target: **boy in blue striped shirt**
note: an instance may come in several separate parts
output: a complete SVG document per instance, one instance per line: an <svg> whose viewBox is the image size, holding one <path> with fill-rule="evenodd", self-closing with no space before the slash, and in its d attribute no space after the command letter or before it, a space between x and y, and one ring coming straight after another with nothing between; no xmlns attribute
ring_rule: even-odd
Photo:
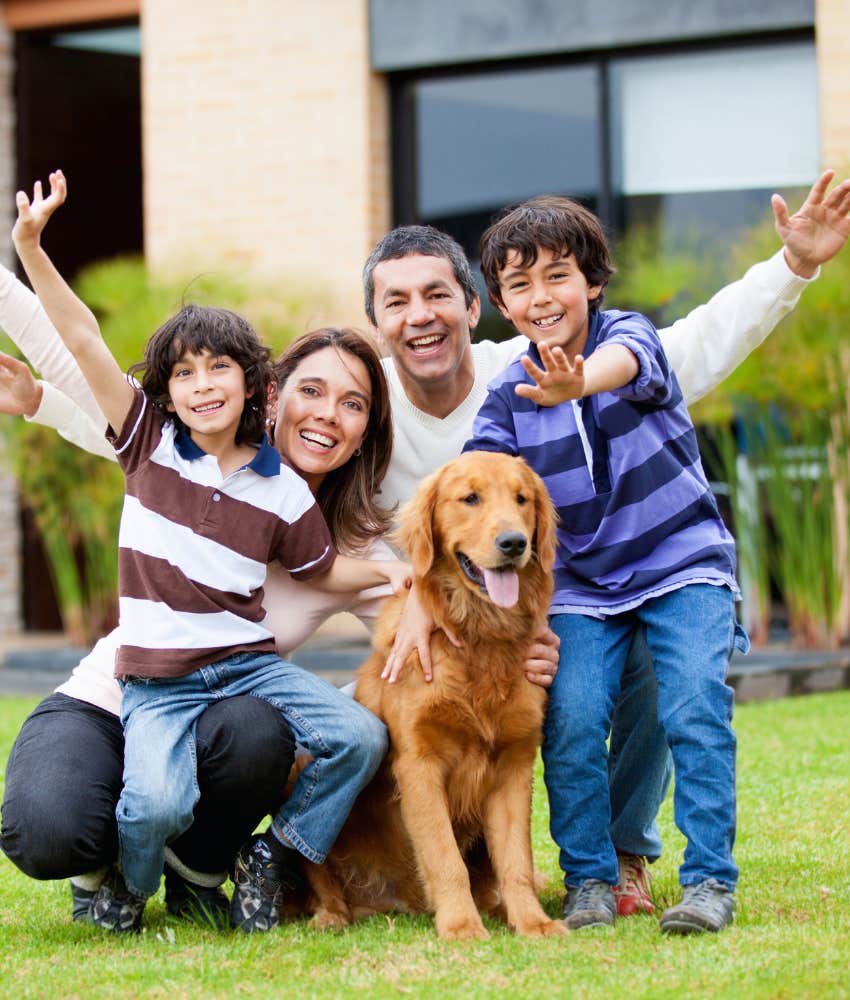
<svg viewBox="0 0 850 1000"><path fill-rule="evenodd" d="M720 930L732 920L737 869L731 856L735 832L735 736L731 726L733 691L724 683L733 643L747 643L735 620L735 544L723 524L702 468L693 426L653 325L641 314L601 310L604 288L613 270L601 224L593 214L571 199L542 195L511 210L489 228L481 239L481 264L490 297L505 318L532 341L529 352L493 381L464 450L496 450L522 456L543 477L560 517L551 626L561 639L561 661L550 695L544 731L543 755L553 834L565 876L564 922L571 928L614 923L618 863L611 837L606 743L628 649L636 630L644 628L657 676L659 718L670 746L676 771L675 818L688 842L680 875L684 899L661 915L662 930L682 933Z"/></svg>

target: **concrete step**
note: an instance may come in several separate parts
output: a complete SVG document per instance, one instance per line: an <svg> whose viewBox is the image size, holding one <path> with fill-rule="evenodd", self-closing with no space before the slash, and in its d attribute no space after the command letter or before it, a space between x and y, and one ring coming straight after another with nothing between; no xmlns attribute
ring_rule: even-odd
<svg viewBox="0 0 850 1000"><path fill-rule="evenodd" d="M784 644L774 644L753 651L746 656L735 653L730 664L729 682L735 689L738 703L850 688L850 650L799 651ZM0 695L45 695L62 683L87 650L64 645L58 640L40 643L29 638L17 644L7 637L0 645ZM340 687L351 681L357 668L369 656L370 648L367 640L359 635L323 635L306 643L293 654L293 661Z"/></svg>

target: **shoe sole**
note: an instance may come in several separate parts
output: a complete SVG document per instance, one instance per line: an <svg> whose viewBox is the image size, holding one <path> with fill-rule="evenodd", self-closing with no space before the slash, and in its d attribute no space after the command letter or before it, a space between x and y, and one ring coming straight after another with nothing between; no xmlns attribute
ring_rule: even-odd
<svg viewBox="0 0 850 1000"><path fill-rule="evenodd" d="M615 924L613 919L607 919L603 917L591 917L580 922L572 923L569 918L565 918L563 922L567 929L572 931L600 927L611 927Z"/></svg>
<svg viewBox="0 0 850 1000"><path fill-rule="evenodd" d="M726 924L721 927L717 927L680 917L660 922L660 928L663 933L689 934L700 933L717 933L725 927L730 925Z"/></svg>

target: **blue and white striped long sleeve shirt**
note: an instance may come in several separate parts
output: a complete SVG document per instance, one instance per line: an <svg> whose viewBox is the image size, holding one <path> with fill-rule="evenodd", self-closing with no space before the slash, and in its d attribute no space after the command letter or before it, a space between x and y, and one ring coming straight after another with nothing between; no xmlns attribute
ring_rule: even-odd
<svg viewBox="0 0 850 1000"><path fill-rule="evenodd" d="M499 451L522 456L544 480L559 516L554 596L550 611L604 615L625 612L648 599L694 582L729 586L737 596L734 541L723 524L703 470L692 423L654 327L640 314L612 310L592 315L584 357L603 344L621 343L634 353L640 366L636 378L622 388L545 408L513 392L517 383L532 381L517 360L489 384L489 394L474 421L472 436L463 449ZM529 355L540 366L536 345L530 345Z"/></svg>

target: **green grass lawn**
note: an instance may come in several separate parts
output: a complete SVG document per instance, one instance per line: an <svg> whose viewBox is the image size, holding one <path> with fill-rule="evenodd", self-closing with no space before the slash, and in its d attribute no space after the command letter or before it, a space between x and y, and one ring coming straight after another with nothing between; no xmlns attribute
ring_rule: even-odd
<svg viewBox="0 0 850 1000"><path fill-rule="evenodd" d="M390 997L398 996L636 998L697 997L850 998L850 691L739 707L735 717L739 740L739 824L736 857L741 868L736 925L718 936L664 939L653 917L621 920L614 929L596 929L545 942L517 938L492 922L490 941L450 945L436 940L430 919L376 917L340 934L316 932L306 920L292 923L268 935L249 937L205 931L167 919L159 896L148 905L144 935L120 940L71 922L67 883L38 883L23 876L4 858L0 858L0 997L77 997L136 996L176 998L201 996ZM533 833L537 865L551 877L543 902L556 915L560 905L556 852L548 838L545 794L537 778ZM661 818L666 850L654 871L654 890L661 906L677 897L676 869L683 849L668 800ZM0 759L4 760L32 700L0 699Z"/></svg>

